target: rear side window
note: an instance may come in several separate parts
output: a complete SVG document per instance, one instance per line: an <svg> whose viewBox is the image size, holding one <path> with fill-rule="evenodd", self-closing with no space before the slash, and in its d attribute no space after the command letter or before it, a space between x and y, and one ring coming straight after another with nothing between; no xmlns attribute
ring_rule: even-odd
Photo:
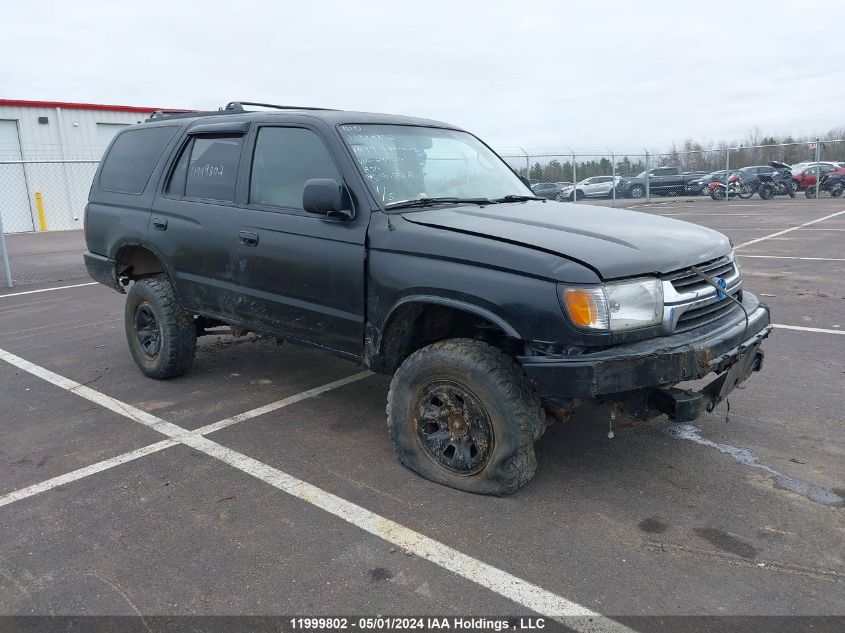
<svg viewBox="0 0 845 633"><path fill-rule="evenodd" d="M99 182L101 188L108 191L131 194L138 194L142 193L162 152L175 134L179 126L157 126L124 131L118 135L106 157L100 173Z"/></svg>
<svg viewBox="0 0 845 633"><path fill-rule="evenodd" d="M302 209L303 193L306 180L317 178L330 178L340 182L340 175L331 156L319 136L311 130L301 128L265 127L260 129L255 146L250 184L250 203L296 209Z"/></svg>
<svg viewBox="0 0 845 633"><path fill-rule="evenodd" d="M208 137L200 136L191 137L183 149L174 167L166 188L166 192L169 196L198 198L228 202L234 201L235 185L243 139L243 135L217 135Z"/></svg>

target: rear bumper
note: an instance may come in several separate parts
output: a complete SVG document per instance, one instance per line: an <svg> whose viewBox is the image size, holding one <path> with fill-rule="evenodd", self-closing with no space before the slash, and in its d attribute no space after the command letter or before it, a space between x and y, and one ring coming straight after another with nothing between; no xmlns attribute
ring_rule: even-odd
<svg viewBox="0 0 845 633"><path fill-rule="evenodd" d="M121 291L116 275L116 262L109 258L86 250L83 256L87 271L90 277L96 281L119 291Z"/></svg>
<svg viewBox="0 0 845 633"><path fill-rule="evenodd" d="M725 318L692 331L614 347L600 352L568 357L521 357L517 359L535 385L541 397L558 399L611 397L645 389L670 386L678 383L702 378L711 373L725 373L735 364L752 353L756 356L761 341L769 335L771 328L768 308L760 304L753 294L744 292L743 304L749 315L747 326L742 311L736 310ZM757 361L748 361L750 369L737 383L745 379L750 372L759 369L761 358Z"/></svg>

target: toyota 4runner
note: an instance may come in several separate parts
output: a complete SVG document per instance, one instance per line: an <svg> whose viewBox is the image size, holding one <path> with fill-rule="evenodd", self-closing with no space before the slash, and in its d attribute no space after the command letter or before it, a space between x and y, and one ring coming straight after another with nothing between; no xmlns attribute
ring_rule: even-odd
<svg viewBox="0 0 845 633"><path fill-rule="evenodd" d="M588 399L606 404L609 415L645 420L664 413L676 421L691 421L721 401L762 364L761 343L771 329L768 309L746 290L728 238L714 230L672 219L624 210L549 201L538 198L497 154L472 134L444 123L398 116L275 106L269 111L246 111L246 102L233 102L219 113L158 114L119 133L109 147L93 181L85 216L87 269L94 280L126 293L125 326L130 353L143 373L158 380L186 373L193 362L197 337L220 325L321 348L392 376L387 405L387 428L401 463L432 480L470 492L507 495L528 482L536 471L534 444L551 421L566 419ZM696 391L680 384L709 376L710 382Z"/></svg>

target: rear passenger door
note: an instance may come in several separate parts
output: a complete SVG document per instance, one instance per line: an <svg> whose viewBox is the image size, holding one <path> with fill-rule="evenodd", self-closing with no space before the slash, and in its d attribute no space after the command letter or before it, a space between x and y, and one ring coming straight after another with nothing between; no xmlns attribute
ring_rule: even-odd
<svg viewBox="0 0 845 633"><path fill-rule="evenodd" d="M235 199L236 184L247 123L198 125L193 128L177 150L175 162L166 176L164 184L153 208L149 230L150 240L160 251L169 268L170 277L182 302L195 311L231 319L237 315L238 281L238 220Z"/></svg>
<svg viewBox="0 0 845 633"><path fill-rule="evenodd" d="M320 345L358 357L362 356L365 301L365 238L369 214L362 208L357 209L355 219L345 220L307 213L303 210L302 197L306 181L315 178L332 178L344 187L346 202L353 203L350 190L344 183L343 170L349 158L325 140L329 131L306 125L265 125L258 126L250 135L250 153L253 161L243 169L245 203L240 216L239 233L250 238L240 245L238 264L239 282L245 316L284 336Z"/></svg>
<svg viewBox="0 0 845 633"><path fill-rule="evenodd" d="M591 183L588 194L591 197L605 197L610 193L611 187L612 177L608 176L600 176L591 179Z"/></svg>

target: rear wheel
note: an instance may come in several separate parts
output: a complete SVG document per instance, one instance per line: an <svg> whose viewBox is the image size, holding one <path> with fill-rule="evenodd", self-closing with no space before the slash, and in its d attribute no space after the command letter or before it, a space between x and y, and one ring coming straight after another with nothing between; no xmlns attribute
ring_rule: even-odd
<svg viewBox="0 0 845 633"><path fill-rule="evenodd" d="M125 308L125 331L130 351L136 363L143 373L151 378L162 379L181 375L187 372L193 362L196 348L196 327L193 316L178 305L171 283L165 277L152 277L136 281L129 290Z"/></svg>
<svg viewBox="0 0 845 633"><path fill-rule="evenodd" d="M754 193L753 187L749 184L743 184L740 188L738 195L742 199L748 199L752 197Z"/></svg>
<svg viewBox="0 0 845 633"><path fill-rule="evenodd" d="M837 198L842 196L845 187L842 183L838 183L830 189L830 193L831 197Z"/></svg>
<svg viewBox="0 0 845 633"><path fill-rule="evenodd" d="M715 200L723 200L725 197L725 191L723 187L716 187L710 190L711 199Z"/></svg>
<svg viewBox="0 0 845 633"><path fill-rule="evenodd" d="M768 184L764 184L759 187L758 192L761 199L768 200L773 198L774 194L774 187Z"/></svg>
<svg viewBox="0 0 845 633"><path fill-rule="evenodd" d="M816 190L815 186L812 186L805 189L805 194L806 198L811 199L817 198L816 197Z"/></svg>
<svg viewBox="0 0 845 633"><path fill-rule="evenodd" d="M496 348L481 342L467 339L453 339L432 344L416 352L403 362L392 379L387 404L388 429L399 459L404 465L430 480L473 493L502 495L511 494L531 480L537 468L533 444L544 428L544 417L539 398L521 368L509 357Z"/></svg>

